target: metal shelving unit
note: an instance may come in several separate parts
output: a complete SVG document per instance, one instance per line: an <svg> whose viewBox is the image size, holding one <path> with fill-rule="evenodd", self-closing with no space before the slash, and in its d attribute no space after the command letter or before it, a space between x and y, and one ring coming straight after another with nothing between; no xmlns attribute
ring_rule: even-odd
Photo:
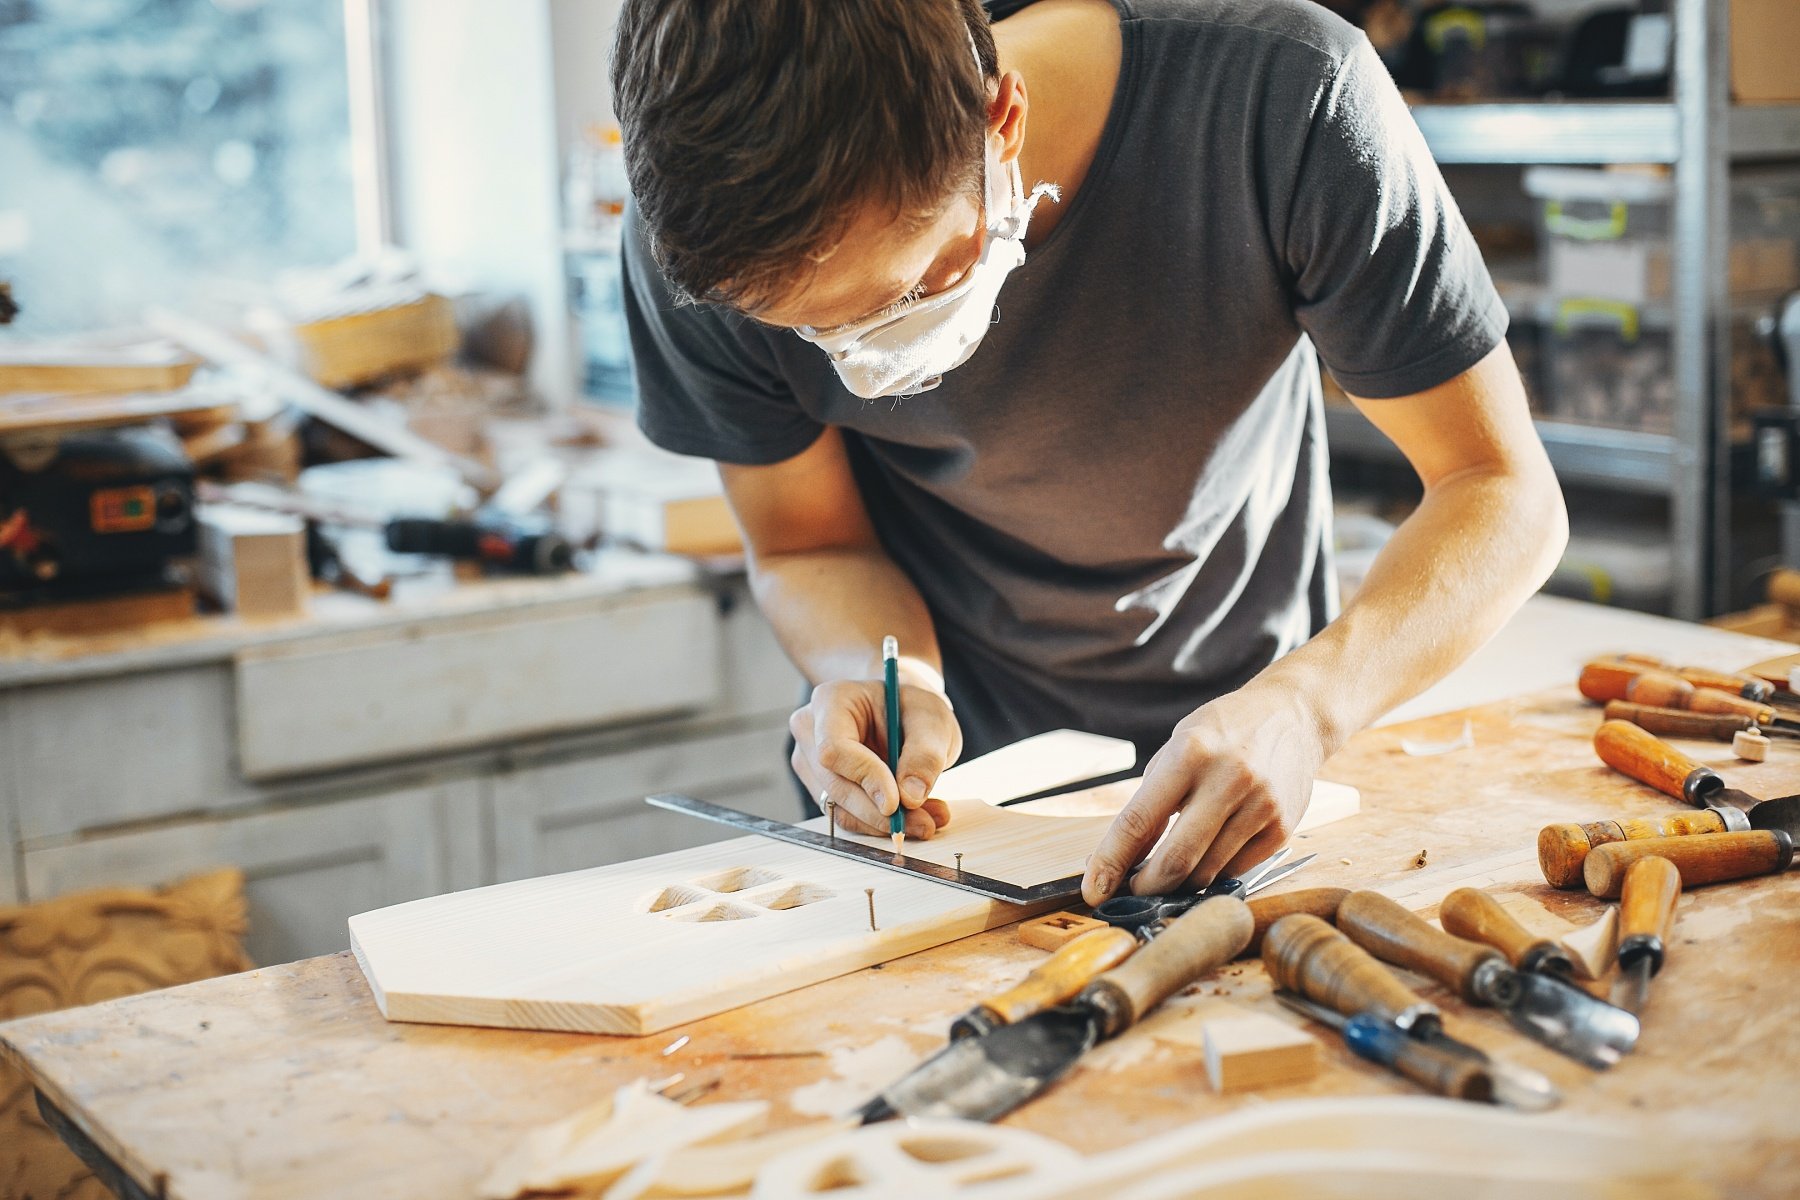
<svg viewBox="0 0 1800 1200"><path fill-rule="evenodd" d="M1673 307L1672 352L1677 404L1670 436L1542 421L1537 425L1563 481L1669 497L1674 614L1693 620L1722 611L1729 603L1731 481L1726 413L1729 398L1728 173L1731 163L1800 156L1800 105L1732 108L1728 94L1729 5L1722 0L1676 0L1674 36L1674 95L1668 102L1499 103L1416 106L1413 115L1440 164L1574 164L1653 163L1672 165L1674 184L1671 245ZM1397 451L1354 410L1329 408L1327 424L1332 451L1351 458L1398 458Z"/></svg>
<svg viewBox="0 0 1800 1200"><path fill-rule="evenodd" d="M1670 435L1539 420L1536 426L1560 479L1565 483L1601 487L1643 495L1669 495L1673 478L1674 440ZM1401 452L1354 407L1334 403L1325 408L1327 437L1332 452L1362 461L1404 464Z"/></svg>

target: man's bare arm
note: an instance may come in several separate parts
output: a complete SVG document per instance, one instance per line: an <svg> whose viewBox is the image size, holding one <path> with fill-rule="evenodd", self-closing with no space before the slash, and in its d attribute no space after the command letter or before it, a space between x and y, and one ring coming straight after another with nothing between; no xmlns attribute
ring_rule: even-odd
<svg viewBox="0 0 1800 1200"><path fill-rule="evenodd" d="M928 837L949 818L942 804L920 807L939 773L961 753L961 735L944 694L941 659L932 621L918 590L882 549L853 478L839 431L829 428L812 446L793 458L771 466L719 466L726 492L745 538L753 593L787 652L815 687L811 701L793 714L790 725L796 739L795 770L816 796L826 792L851 826L880 835L896 802L906 805L908 836ZM905 733L898 790L882 756L886 737L879 647L885 635L896 635L902 650L902 717Z"/></svg>
<svg viewBox="0 0 1800 1200"><path fill-rule="evenodd" d="M1102 839L1083 881L1090 904L1117 891L1175 814L1181 817L1130 884L1137 893L1169 891L1241 872L1286 842L1306 807L1315 770L1353 733L1446 675L1490 638L1551 573L1567 541L1567 520L1560 489L1528 413L1522 382L1504 343L1470 370L1435 389L1397 399L1357 400L1358 406L1403 452L1425 485L1424 499L1381 551L1351 603L1318 636L1267 668L1237 692L1203 706L1183 720L1149 765L1143 784Z"/></svg>

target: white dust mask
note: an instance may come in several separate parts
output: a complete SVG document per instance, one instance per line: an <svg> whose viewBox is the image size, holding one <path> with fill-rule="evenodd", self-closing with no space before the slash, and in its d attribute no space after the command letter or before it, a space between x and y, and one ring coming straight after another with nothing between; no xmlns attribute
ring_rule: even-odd
<svg viewBox="0 0 1800 1200"><path fill-rule="evenodd" d="M1054 201L1060 197L1055 185L1040 183L1026 196L1016 161L1007 164L1008 192L1003 210L996 213L988 186L986 240L978 260L955 286L906 306L902 311L880 313L853 323L824 330L806 326L795 329L799 336L826 351L846 389L864 399L918 394L938 386L943 375L968 360L990 326L996 298L1008 275L1025 260L1024 235L1038 199L1047 193ZM984 186L992 177L984 172Z"/></svg>

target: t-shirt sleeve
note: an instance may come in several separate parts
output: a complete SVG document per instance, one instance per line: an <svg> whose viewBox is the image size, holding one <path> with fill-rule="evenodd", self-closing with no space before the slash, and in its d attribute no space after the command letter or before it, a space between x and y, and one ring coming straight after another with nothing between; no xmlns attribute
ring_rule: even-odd
<svg viewBox="0 0 1800 1200"><path fill-rule="evenodd" d="M743 328L748 319L707 305L678 304L651 256L633 212L628 208L623 247L623 300L636 374L639 426L652 442L672 452L741 465L766 465L793 457L813 444L824 428L800 408L757 331Z"/></svg>
<svg viewBox="0 0 1800 1200"><path fill-rule="evenodd" d="M1295 283L1297 319L1312 339L1324 364L1351 395L1373 399L1405 396L1442 384L1481 361L1503 338L1508 318L1471 234L1399 92L1366 39L1359 37L1317 94L1294 182L1283 247Z"/></svg>

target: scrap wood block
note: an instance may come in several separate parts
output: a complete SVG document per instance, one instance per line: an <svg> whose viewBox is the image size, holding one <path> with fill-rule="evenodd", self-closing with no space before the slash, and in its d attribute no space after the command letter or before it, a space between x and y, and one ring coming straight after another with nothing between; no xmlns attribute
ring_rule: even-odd
<svg viewBox="0 0 1800 1200"><path fill-rule="evenodd" d="M1053 952L1089 931L1106 927L1106 923L1099 919L1068 912L1058 912L1023 922L1018 929L1018 940L1027 945Z"/></svg>
<svg viewBox="0 0 1800 1200"><path fill-rule="evenodd" d="M1219 1092L1245 1091L1304 1082L1316 1076L1319 1068L1319 1042L1312 1036L1282 1020L1266 1014L1234 1007L1205 1017L1201 1025L1207 1074L1214 1089Z"/></svg>

